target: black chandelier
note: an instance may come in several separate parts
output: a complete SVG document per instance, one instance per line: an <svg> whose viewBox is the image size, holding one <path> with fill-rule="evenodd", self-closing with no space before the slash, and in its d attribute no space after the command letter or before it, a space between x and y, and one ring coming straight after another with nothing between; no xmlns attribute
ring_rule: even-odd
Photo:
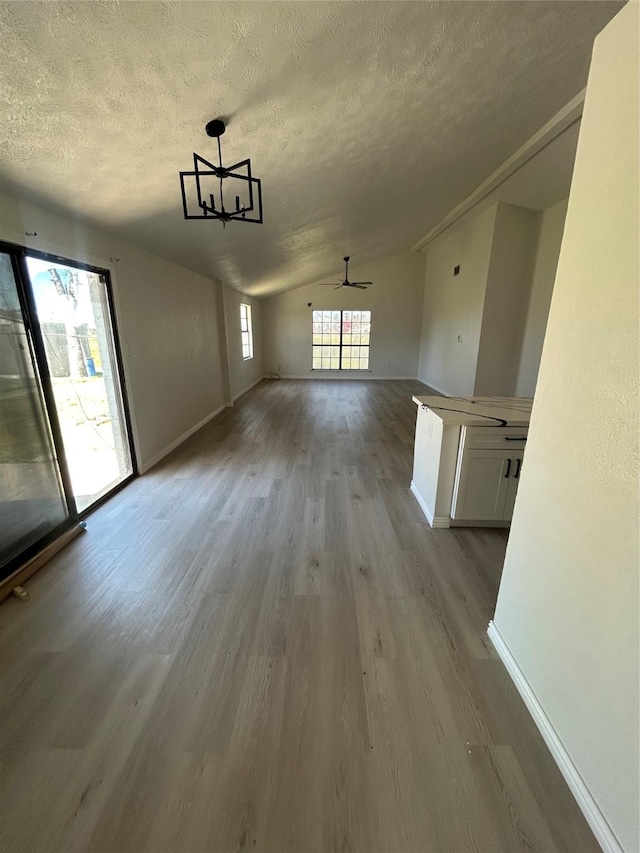
<svg viewBox="0 0 640 853"><path fill-rule="evenodd" d="M222 161L220 138L225 131L225 124L221 119L209 121L205 128L207 135L218 140L219 166L214 165L194 152L194 171L180 172L184 219L217 219L222 221L224 227L228 221L234 220L261 224L263 220L262 207L261 180L252 176L250 158L225 168ZM235 195L234 203L229 207L225 207L225 180L226 184L227 205Z"/></svg>

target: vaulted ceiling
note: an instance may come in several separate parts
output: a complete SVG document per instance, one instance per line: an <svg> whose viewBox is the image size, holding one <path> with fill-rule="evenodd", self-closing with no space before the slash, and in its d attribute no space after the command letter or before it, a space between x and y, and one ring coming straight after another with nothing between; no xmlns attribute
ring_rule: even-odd
<svg viewBox="0 0 640 853"><path fill-rule="evenodd" d="M344 253L360 264L415 243L586 85L593 39L623 4L619 2L283 2L211 2L5 2L0 5L0 184L12 191L74 215L193 270L256 296L285 290L339 271ZM265 225L183 220L177 172L191 167L192 151L213 157L212 141L203 133L206 121L221 116L229 119L222 150L227 163L250 157L254 171L263 181Z"/></svg>

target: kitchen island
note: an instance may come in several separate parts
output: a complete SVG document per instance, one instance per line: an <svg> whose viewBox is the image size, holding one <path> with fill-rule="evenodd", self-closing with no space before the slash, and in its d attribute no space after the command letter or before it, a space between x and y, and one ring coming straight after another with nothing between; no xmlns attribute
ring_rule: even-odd
<svg viewBox="0 0 640 853"><path fill-rule="evenodd" d="M524 455L532 403L531 398L414 396L413 401L418 405L413 474L411 489L432 527L469 526L488 526L509 527L512 516Z"/></svg>

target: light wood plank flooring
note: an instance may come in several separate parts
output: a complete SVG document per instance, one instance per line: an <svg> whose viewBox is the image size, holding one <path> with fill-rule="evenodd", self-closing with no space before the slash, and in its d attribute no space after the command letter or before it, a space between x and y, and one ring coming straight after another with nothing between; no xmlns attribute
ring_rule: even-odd
<svg viewBox="0 0 640 853"><path fill-rule="evenodd" d="M14 853L126 853L213 853L218 851L422 853L591 852L599 849L484 632L493 613L507 534L493 530L430 530L409 490L416 409L410 395L426 388L413 381L263 381L145 477L141 477L89 518L88 531L28 583L33 598L27 605L12 597L1 606L3 687L0 735L2 849Z"/></svg>

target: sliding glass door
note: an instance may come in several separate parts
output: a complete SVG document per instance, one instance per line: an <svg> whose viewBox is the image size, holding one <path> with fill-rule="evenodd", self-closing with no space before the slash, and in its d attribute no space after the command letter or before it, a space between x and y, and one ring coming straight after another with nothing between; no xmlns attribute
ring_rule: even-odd
<svg viewBox="0 0 640 853"><path fill-rule="evenodd" d="M24 550L62 524L69 516L69 510L65 499L59 467L36 365L32 342L27 333L14 265L10 254L0 253L0 565L8 563Z"/></svg>
<svg viewBox="0 0 640 853"><path fill-rule="evenodd" d="M62 437L74 496L78 511L83 512L133 473L132 462L127 433L117 360L111 325L105 276L77 267L27 255L26 260Z"/></svg>
<svg viewBox="0 0 640 853"><path fill-rule="evenodd" d="M8 574L31 553L78 520L134 475L134 460L107 272L5 244L0 246L0 578Z"/></svg>

